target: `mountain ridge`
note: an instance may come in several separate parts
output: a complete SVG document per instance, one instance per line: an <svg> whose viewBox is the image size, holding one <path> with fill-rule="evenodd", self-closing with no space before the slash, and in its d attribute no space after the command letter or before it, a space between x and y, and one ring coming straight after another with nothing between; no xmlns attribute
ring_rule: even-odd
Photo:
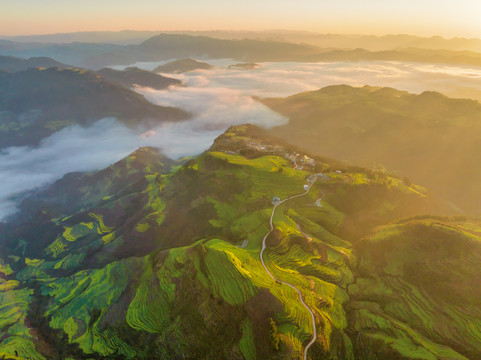
<svg viewBox="0 0 481 360"><path fill-rule="evenodd" d="M51 58L45 57L32 57L28 59L19 58L11 56L0 56L0 70L8 72L16 72L26 70L33 67L38 67L47 68L52 67L67 68L71 66L59 62Z"/></svg>
<svg viewBox="0 0 481 360"><path fill-rule="evenodd" d="M174 121L187 119L189 114L180 109L158 106L149 102L142 96L119 84L111 82L93 72L81 69L56 68L40 69L31 68L27 70L15 73L5 73L0 76L0 115L3 120L0 133L0 141L3 146L36 145L42 139L67 126L75 124L88 125L102 118L109 117L114 117L132 127L140 125L151 127L162 121Z"/></svg>
<svg viewBox="0 0 481 360"><path fill-rule="evenodd" d="M479 313L416 312L409 304L426 304L427 309L438 306L430 296L440 290L414 278L409 269L416 269L417 259L426 257L425 277L445 270L452 286L458 273L452 266L463 253L471 257L464 270L477 275L481 240L481 225L470 219L418 216L431 208L430 199L422 189L384 172L354 167L309 154L269 135L266 131L250 125L231 126L206 152L181 164L168 164L156 149L142 148L105 170L92 174L67 176L42 195L70 204L74 198L79 203L71 208L43 203L33 221L0 227L2 236L1 253L11 255L0 260L0 299L13 310L0 319L0 355L43 359L50 357L49 348L64 358L85 359L94 357L138 359L169 358L248 359L323 358L369 359L372 353L385 357L412 358L409 351L424 360L445 356L459 360L479 355L475 326ZM258 259L262 237L268 234L273 195L283 199L302 193L310 181L312 189L304 196L279 205L273 219L273 231L266 239L265 264L276 277L292 284L301 291L314 314L318 337L306 356L302 352L313 333L308 315L294 290L269 278ZM464 285L455 291L474 300L477 292ZM464 338L451 337L448 324L457 325ZM422 231L439 234L433 243ZM386 251L386 244L395 244L400 251ZM419 246L415 253L404 239ZM77 189L76 180L85 183L85 189ZM376 278L366 278L366 267ZM453 252L457 240L463 245ZM384 309L378 304L393 304ZM450 306L457 305L447 296ZM414 318L417 327L409 327Z"/></svg>
<svg viewBox="0 0 481 360"><path fill-rule="evenodd" d="M235 38L213 37L197 34L161 33L136 44L124 45L104 43L78 43L48 44L36 43L30 44L13 42L4 40L0 41L0 53L19 57L46 56L52 57L63 62L86 68L99 69L106 66L117 65L129 65L142 61L158 61L189 57L208 58L232 58L243 62L288 61L398 61L441 63L460 65L481 65L481 47L475 46L449 46L451 40L441 41L432 40L437 45L425 46L425 42L410 38L404 40L394 36L383 38L378 46L372 37L365 38L365 44L348 37L340 40L336 35L320 36L324 40L315 41L313 45L306 41L293 37L256 38L248 37ZM396 46L390 45L390 38L398 39ZM335 47L336 41L342 42Z"/></svg>

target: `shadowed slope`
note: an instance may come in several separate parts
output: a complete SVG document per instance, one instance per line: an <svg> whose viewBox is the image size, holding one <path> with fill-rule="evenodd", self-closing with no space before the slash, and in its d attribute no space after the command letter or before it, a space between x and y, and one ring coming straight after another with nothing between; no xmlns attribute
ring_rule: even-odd
<svg viewBox="0 0 481 360"><path fill-rule="evenodd" d="M0 141L2 147L14 145L34 145L43 138L69 125L77 124L88 125L104 117L115 117L132 127L140 125L150 127L163 121L173 121L186 119L189 115L181 110L174 108L157 106L149 102L142 96L116 83L111 82L90 71L75 69L48 68L50 69L32 69L11 74L4 73L0 75Z"/></svg>

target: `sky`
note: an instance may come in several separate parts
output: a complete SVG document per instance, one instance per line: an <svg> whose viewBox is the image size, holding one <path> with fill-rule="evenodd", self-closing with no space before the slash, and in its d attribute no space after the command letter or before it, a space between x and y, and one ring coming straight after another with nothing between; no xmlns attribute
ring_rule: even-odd
<svg viewBox="0 0 481 360"><path fill-rule="evenodd" d="M155 31L184 30L265 30L276 29L299 30L326 33L374 34L379 35L400 33L425 36L439 35L446 37L481 37L481 0L475 0L317 0L247 0L239 1L217 0L138 0L134 1L116 0L0 0L0 35L7 36L86 31L151 30Z"/></svg>

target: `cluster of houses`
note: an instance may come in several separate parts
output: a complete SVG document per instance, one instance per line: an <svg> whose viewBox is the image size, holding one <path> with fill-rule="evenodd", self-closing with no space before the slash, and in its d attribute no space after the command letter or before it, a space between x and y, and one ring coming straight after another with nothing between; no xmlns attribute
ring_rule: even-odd
<svg viewBox="0 0 481 360"><path fill-rule="evenodd" d="M307 170L316 166L316 163L314 159L306 155L304 155L294 152L286 152L286 150L283 146L279 145L271 145L260 142L253 140L244 142L247 148L253 149L257 151L264 152L269 152L276 153L282 156L291 162L296 170ZM236 154L238 153L231 150L226 151L226 153L232 155Z"/></svg>
<svg viewBox="0 0 481 360"><path fill-rule="evenodd" d="M315 163L314 159L311 158L306 155L301 155L297 153L287 153L283 156L293 163L295 169L298 170L302 170L306 167L315 167Z"/></svg>
<svg viewBox="0 0 481 360"><path fill-rule="evenodd" d="M314 159L311 158L306 155L302 155L298 161L302 164L307 165L313 167L315 166L315 162Z"/></svg>
<svg viewBox="0 0 481 360"><path fill-rule="evenodd" d="M248 147L249 147L258 151L277 152L279 152L283 150L283 147L279 145L269 145L261 143L254 141L249 141L250 142L247 142Z"/></svg>

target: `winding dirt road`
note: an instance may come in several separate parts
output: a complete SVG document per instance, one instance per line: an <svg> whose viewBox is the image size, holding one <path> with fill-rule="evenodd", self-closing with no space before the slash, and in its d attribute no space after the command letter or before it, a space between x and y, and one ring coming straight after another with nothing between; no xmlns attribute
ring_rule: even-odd
<svg viewBox="0 0 481 360"><path fill-rule="evenodd" d="M303 359L307 360L307 356L308 350L312 344L316 341L317 337L317 331L315 321L315 317L313 312L305 302L302 294L300 290L295 286L287 282L277 279L267 268L263 259L263 254L266 248L266 241L267 237L271 234L274 229L273 223L273 219L275 212L276 208L280 205L289 200L307 195L311 189L312 185L306 191L300 194L291 196L275 204L272 211L270 219L270 230L264 237L262 243L262 248L260 254L260 259L263 266L265 270L272 279L279 283L285 284L293 289L298 293L300 302L309 312L311 316L312 325L313 331L313 335L311 340L306 346L304 350L304 354Z"/></svg>

